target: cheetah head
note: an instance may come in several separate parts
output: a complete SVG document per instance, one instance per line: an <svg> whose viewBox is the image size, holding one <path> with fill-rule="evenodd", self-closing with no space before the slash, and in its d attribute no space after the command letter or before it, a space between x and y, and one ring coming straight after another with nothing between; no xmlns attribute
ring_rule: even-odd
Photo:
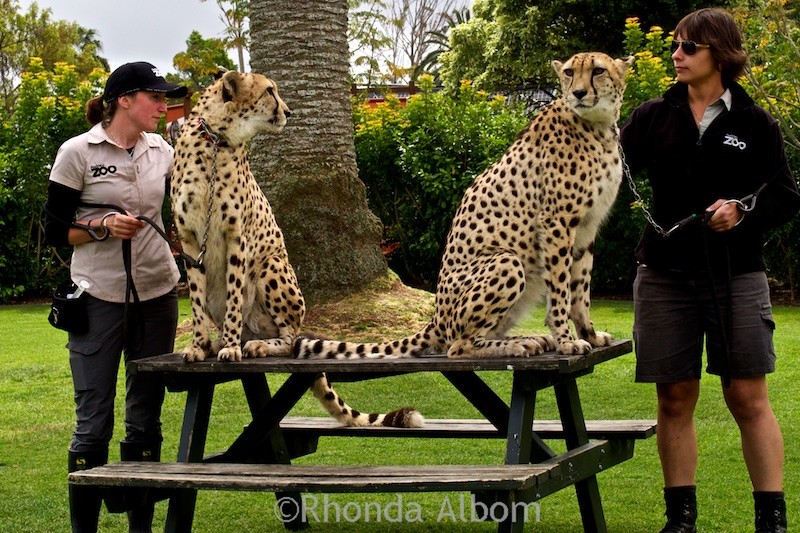
<svg viewBox="0 0 800 533"><path fill-rule="evenodd" d="M279 95L276 84L270 79L263 75L255 73L242 73L234 71L227 71L205 91L193 112L199 114L207 123L212 130L220 135L231 145L235 146L246 142L257 134L264 132L281 132L291 112Z"/></svg>
<svg viewBox="0 0 800 533"><path fill-rule="evenodd" d="M618 121L620 108L625 87L625 73L633 63L635 57L631 56L624 59L614 59L602 53L591 52L589 53L578 53L565 62L553 61L553 65L560 79L562 90L562 97L568 107L586 121L610 125Z"/></svg>

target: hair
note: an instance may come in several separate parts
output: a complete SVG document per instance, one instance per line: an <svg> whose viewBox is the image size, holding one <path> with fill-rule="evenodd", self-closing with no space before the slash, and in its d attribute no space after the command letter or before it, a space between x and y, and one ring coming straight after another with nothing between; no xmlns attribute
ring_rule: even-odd
<svg viewBox="0 0 800 533"><path fill-rule="evenodd" d="M728 85L742 75L747 61L747 56L742 47L742 33L732 17L727 11L717 8L703 8L686 15L676 26L674 35L680 35L683 39L695 41L702 44L707 44L711 46L710 51L722 74L723 85Z"/></svg>
<svg viewBox="0 0 800 533"><path fill-rule="evenodd" d="M109 124L117 109L117 102L115 100L107 105L104 104L102 96L98 96L87 101L85 111L85 119L92 125L102 122L105 126Z"/></svg>

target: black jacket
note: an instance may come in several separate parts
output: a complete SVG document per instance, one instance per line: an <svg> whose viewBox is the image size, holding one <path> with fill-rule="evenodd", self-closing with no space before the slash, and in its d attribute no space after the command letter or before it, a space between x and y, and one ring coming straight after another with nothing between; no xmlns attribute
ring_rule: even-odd
<svg viewBox="0 0 800 533"><path fill-rule="evenodd" d="M777 121L754 102L737 83L729 87L732 94L732 106L713 121L701 139L688 104L688 86L678 82L660 98L648 101L635 110L621 130L621 142L626 160L633 174L645 171L652 189L652 204L650 210L656 222L666 230L692 213L699 215L698 219L667 237L660 236L649 223L635 252L638 261L656 269L695 273L707 271L710 263L712 272L723 273L729 269L732 274L763 271L764 232L788 221L800 208L800 193L786 161L783 141ZM755 192L766 181L767 186L758 197L755 210L732 230L720 233L710 230L701 220L706 208L718 199L739 199Z"/></svg>

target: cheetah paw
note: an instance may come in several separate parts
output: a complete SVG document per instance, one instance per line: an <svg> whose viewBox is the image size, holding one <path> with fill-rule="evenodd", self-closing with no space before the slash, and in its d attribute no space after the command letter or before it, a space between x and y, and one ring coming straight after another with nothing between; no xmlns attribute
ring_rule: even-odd
<svg viewBox="0 0 800 533"><path fill-rule="evenodd" d="M552 351L556 350L556 343L552 335L547 334L545 335L537 335L534 337L535 341L539 344L544 352Z"/></svg>
<svg viewBox="0 0 800 533"><path fill-rule="evenodd" d="M196 346L191 346L186 348L183 352L183 360L189 363L197 361L198 362L204 361L206 357L206 352L202 349Z"/></svg>
<svg viewBox="0 0 800 533"><path fill-rule="evenodd" d="M219 361L242 361L242 352L240 346L228 346L220 349L217 356Z"/></svg>
<svg viewBox="0 0 800 533"><path fill-rule="evenodd" d="M603 332L595 332L595 334L588 339L589 343L593 346L609 346L613 340L613 336L607 333Z"/></svg>
<svg viewBox="0 0 800 533"><path fill-rule="evenodd" d="M245 357L251 358L274 357L287 357L291 355L291 345L277 340L261 340L255 339L247 342L244 346L243 352Z"/></svg>
<svg viewBox="0 0 800 533"><path fill-rule="evenodd" d="M576 339L574 340L563 340L558 342L557 352L566 355L579 355L589 353L593 347L588 341L581 339Z"/></svg>

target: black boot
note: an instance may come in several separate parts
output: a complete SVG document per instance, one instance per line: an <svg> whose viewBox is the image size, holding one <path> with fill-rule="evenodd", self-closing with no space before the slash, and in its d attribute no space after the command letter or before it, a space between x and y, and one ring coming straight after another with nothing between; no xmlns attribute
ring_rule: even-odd
<svg viewBox="0 0 800 533"><path fill-rule="evenodd" d="M102 502L102 495L101 490L95 487L81 486L69 484L68 488L72 533L95 533L98 528L99 513ZM106 464L108 459L108 449L83 452L68 451L68 473L88 469Z"/></svg>
<svg viewBox="0 0 800 533"><path fill-rule="evenodd" d="M661 531L661 533L696 533L697 530L695 525L697 516L696 493L696 486L669 487L664 489L664 497L666 505L666 509L667 523Z"/></svg>
<svg viewBox="0 0 800 533"><path fill-rule="evenodd" d="M758 491L753 492L755 507L755 533L785 533L787 529L786 507L785 503L784 492L763 492Z"/></svg>
<svg viewBox="0 0 800 533"><path fill-rule="evenodd" d="M130 533L151 533L154 511L154 503L148 499L148 494L144 492L137 497L133 496L131 500L127 502L129 511L127 513ZM120 459L123 461L152 461L156 462L160 461L161 443L149 443L127 442L124 441L120 443Z"/></svg>

